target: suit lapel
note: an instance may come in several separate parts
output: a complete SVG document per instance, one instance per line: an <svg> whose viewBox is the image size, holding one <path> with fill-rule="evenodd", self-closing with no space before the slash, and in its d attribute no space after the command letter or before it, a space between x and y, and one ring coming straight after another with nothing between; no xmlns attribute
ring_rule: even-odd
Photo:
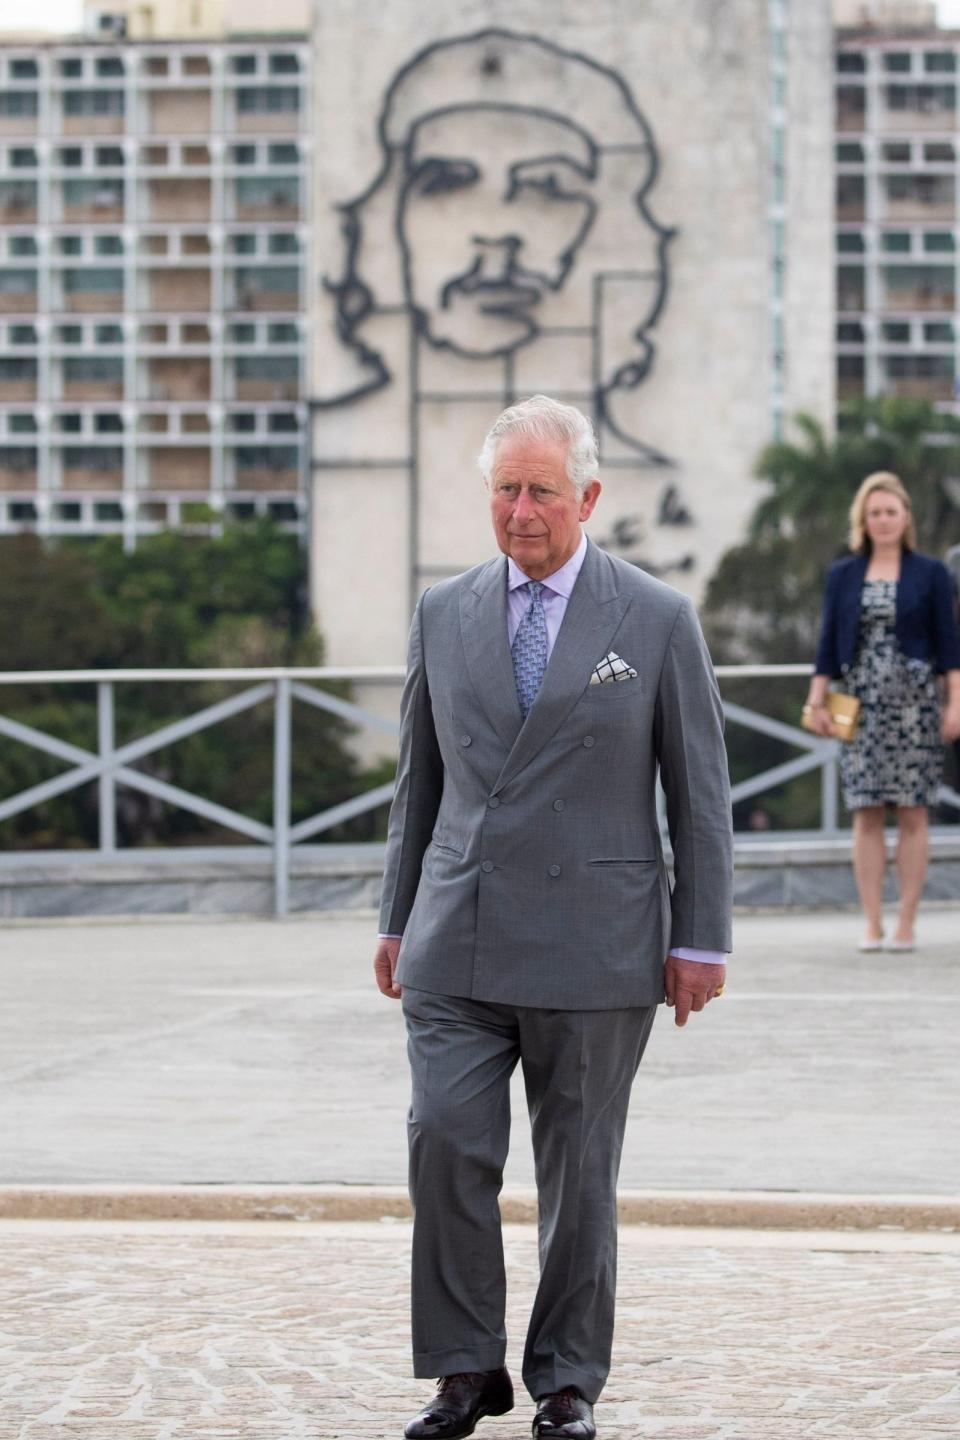
<svg viewBox="0 0 960 1440"><path fill-rule="evenodd" d="M593 667L604 656L630 602L619 593L615 571L604 552L588 541L587 554L568 603L540 690L524 724L519 730L494 789L500 790L533 759L559 727L588 685ZM506 649L506 659L518 720L519 713L509 649Z"/></svg>
<svg viewBox="0 0 960 1440"><path fill-rule="evenodd" d="M513 747L522 722L507 634L506 558L494 559L481 571L472 587L461 592L460 609L461 636L470 678L481 705L508 752Z"/></svg>

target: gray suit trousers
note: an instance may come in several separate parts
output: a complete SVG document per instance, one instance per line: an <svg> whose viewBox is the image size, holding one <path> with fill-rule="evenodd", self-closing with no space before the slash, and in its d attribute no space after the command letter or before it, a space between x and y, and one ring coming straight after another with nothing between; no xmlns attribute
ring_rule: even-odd
<svg viewBox="0 0 960 1440"><path fill-rule="evenodd" d="M609 1369L613 1330L616 1270L616 1185L631 1087L653 1023L656 1006L614 1010L552 1010L487 1003L403 987L403 996L412 1078L412 1099L409 1117L410 1190L414 1211L412 1282L414 1373L420 1377L496 1369L506 1361L505 1278L498 1200L509 1142L511 1073L521 1062L531 1123L539 1204L540 1279L528 1329L523 1364L523 1381L534 1399L574 1384L591 1403L599 1396Z"/></svg>

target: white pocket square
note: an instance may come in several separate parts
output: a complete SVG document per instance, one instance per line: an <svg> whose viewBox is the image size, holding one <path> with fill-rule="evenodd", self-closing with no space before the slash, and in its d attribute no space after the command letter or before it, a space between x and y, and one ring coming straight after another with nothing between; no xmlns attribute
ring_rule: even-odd
<svg viewBox="0 0 960 1440"><path fill-rule="evenodd" d="M637 671L628 664L615 652L609 652L595 667L591 675L590 685L618 682L637 678Z"/></svg>

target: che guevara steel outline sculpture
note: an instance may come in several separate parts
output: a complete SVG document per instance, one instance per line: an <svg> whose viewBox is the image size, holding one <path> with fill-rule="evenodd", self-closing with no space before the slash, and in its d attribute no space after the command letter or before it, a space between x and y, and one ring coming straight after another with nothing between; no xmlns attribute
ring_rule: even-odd
<svg viewBox="0 0 960 1440"><path fill-rule="evenodd" d="M646 200L658 174L659 158L652 132L623 79L606 65L537 36L496 27L426 45L398 70L386 92L376 127L383 161L370 186L340 207L345 255L339 278L324 277L321 284L333 303L337 337L363 373L357 384L313 402L319 408L344 405L385 388L394 379L382 354L362 334L365 323L379 312L398 308L376 296L364 276L365 228L372 208L389 213L393 240L399 252L404 304L416 334L430 345L467 359L500 358L506 362L542 334L535 311L542 295L561 290L575 267L600 209L595 191L605 150L636 154L643 170L630 194L618 198L652 234L655 270L631 271L628 267L594 271L591 304L593 371L590 382L598 431L616 436L633 454L635 466L670 466L673 461L626 429L611 411L616 396L636 390L650 372L656 350L651 335L668 295L667 247L676 232L657 223ZM428 194L467 192L479 179L477 167L460 155L430 155L430 174L413 158L416 137L426 124L469 111L530 121L560 122L577 142L564 153L530 157L508 168L507 204L528 195L532 183L545 203L580 204L584 216L559 256L553 273L524 269L524 236L501 235L498 272L491 280L479 253L469 269L448 279L433 314L417 293L416 263L405 224L413 186ZM609 279L653 281L652 298L630 335L635 351L606 375L601 374L601 285ZM451 317L442 313L467 300L476 314L502 321L513 330L509 340L477 349L449 332ZM605 115L596 128L608 130L599 139L589 127L590 86ZM672 521L661 505L660 523L688 523L690 516L682 507ZM565 114L555 102L560 90L569 94Z"/></svg>

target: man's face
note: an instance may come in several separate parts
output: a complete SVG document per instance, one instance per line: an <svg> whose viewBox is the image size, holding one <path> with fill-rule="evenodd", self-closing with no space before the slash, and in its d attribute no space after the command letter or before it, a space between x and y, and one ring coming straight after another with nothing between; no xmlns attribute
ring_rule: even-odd
<svg viewBox="0 0 960 1440"><path fill-rule="evenodd" d="M542 580L554 573L572 556L581 540L581 523L591 516L602 488L598 480L591 481L580 498L566 472L567 445L561 442L518 436L504 438L497 447L490 484L492 518L498 545L531 579Z"/></svg>
<svg viewBox="0 0 960 1440"><path fill-rule="evenodd" d="M561 288L597 211L590 194L596 169L595 153L583 133L560 119L510 110L468 108L421 120L411 134L406 159L407 177L401 198L399 217L408 300L430 341L478 358L509 352L533 338L537 331L536 310L546 292Z"/></svg>

